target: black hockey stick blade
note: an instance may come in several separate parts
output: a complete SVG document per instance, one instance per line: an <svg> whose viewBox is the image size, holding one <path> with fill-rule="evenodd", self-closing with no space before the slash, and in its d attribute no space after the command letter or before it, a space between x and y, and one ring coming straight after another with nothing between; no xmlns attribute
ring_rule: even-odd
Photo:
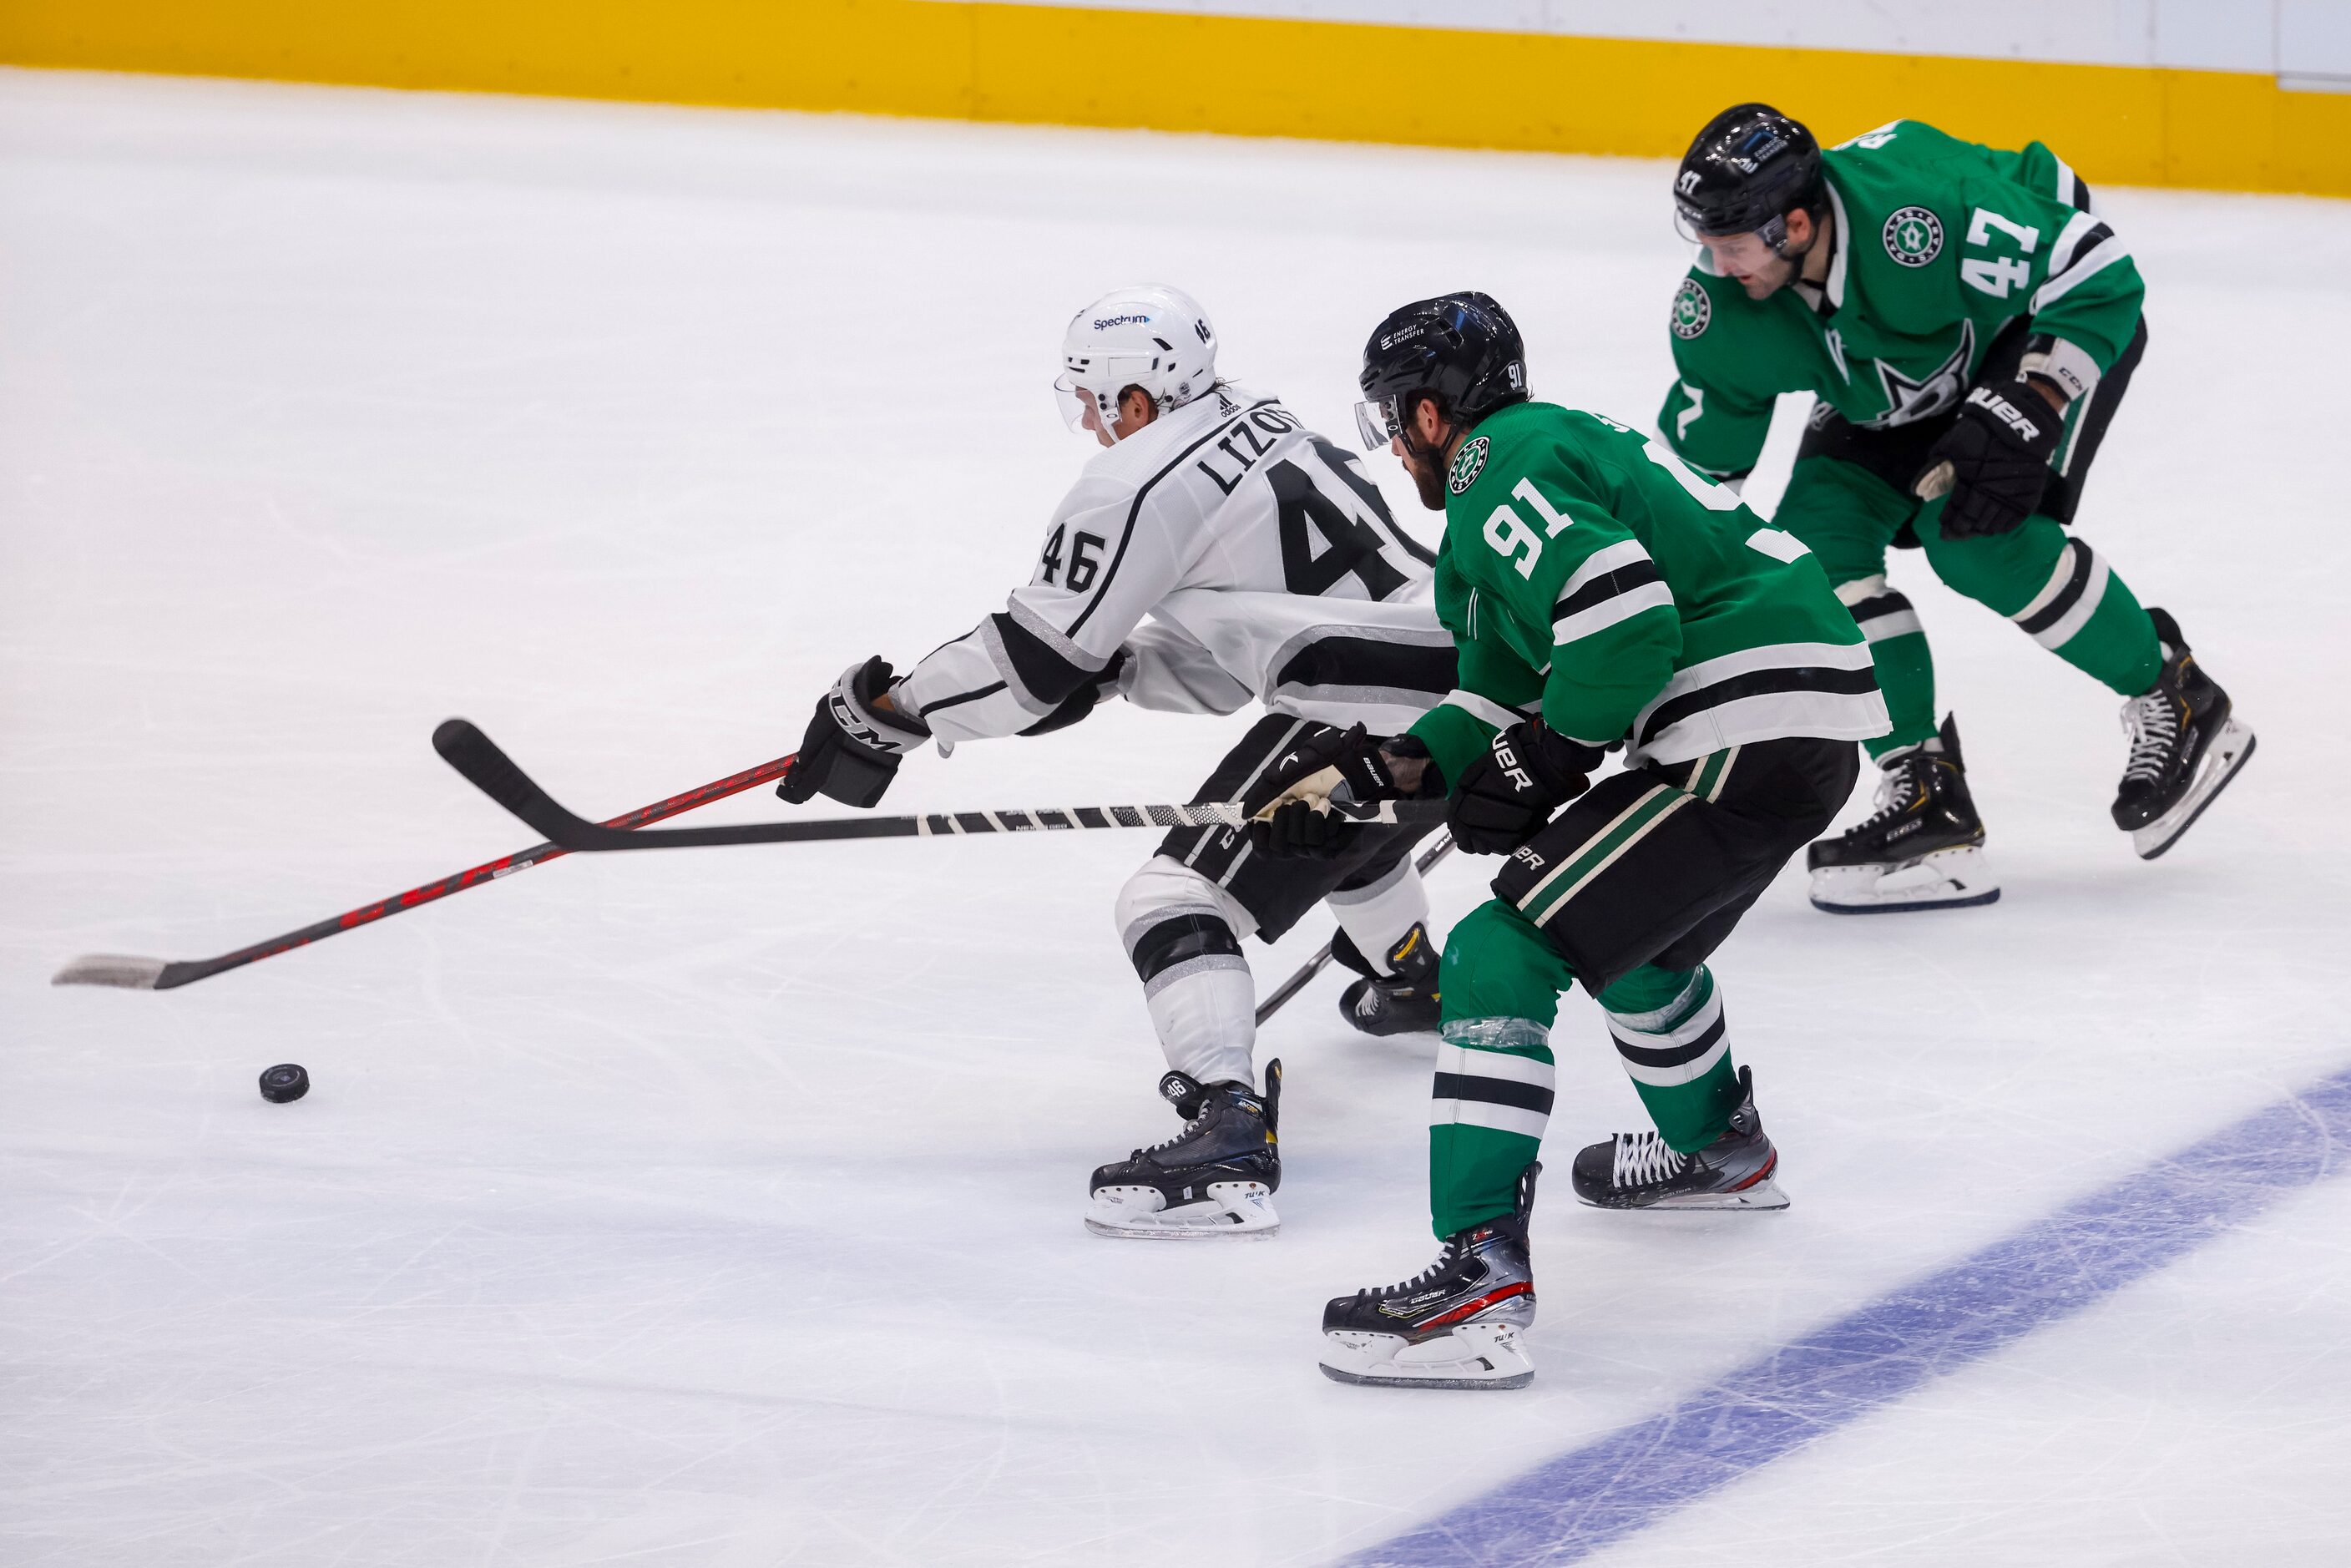
<svg viewBox="0 0 2351 1568"><path fill-rule="evenodd" d="M915 835L922 831L915 818L884 818L747 824L687 829L614 830L580 817L558 803L471 721L453 717L437 727L432 738L435 749L457 772L550 841L566 850L583 852Z"/></svg>
<svg viewBox="0 0 2351 1568"><path fill-rule="evenodd" d="M52 977L52 986L89 985L149 990L168 988L185 980L169 977L172 969L192 967L150 957L108 954L93 954L81 956L64 966Z"/></svg>

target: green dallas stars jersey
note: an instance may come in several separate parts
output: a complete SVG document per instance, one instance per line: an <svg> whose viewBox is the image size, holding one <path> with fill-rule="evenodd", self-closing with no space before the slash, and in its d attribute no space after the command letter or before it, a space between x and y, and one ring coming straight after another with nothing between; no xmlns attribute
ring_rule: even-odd
<svg viewBox="0 0 2351 1568"><path fill-rule="evenodd" d="M2060 341L2045 370L2080 397L2126 348L2138 326L2144 287L2126 247L2087 208L2088 192L2073 172L2040 142L2012 153L1959 141L1918 121L1898 120L1823 154L1834 246L1825 287L1792 286L1757 302L1735 280L1713 272L1705 250L1677 289L1670 322L1678 376L1658 417L1667 442L1692 465L1719 477L1745 474L1761 451L1776 393L1812 391L1857 427L1892 427L1938 415L1958 405L2000 330L2020 318Z"/></svg>
<svg viewBox="0 0 2351 1568"><path fill-rule="evenodd" d="M1437 616L1457 639L1460 687L1414 726L1450 782L1501 728L1535 711L1552 729L1593 746L1627 740L1629 765L1687 761L1737 744L1785 737L1863 740L1889 727L1866 642L1803 544L1763 523L1731 493L1694 474L1662 445L1605 418L1547 404L1521 402L1489 415L1458 451L1449 474L1446 528L1434 578Z"/></svg>

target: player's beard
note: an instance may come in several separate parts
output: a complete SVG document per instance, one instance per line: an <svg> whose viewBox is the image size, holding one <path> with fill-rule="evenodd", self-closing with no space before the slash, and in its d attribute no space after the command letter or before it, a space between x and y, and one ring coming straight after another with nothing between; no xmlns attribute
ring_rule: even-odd
<svg viewBox="0 0 2351 1568"><path fill-rule="evenodd" d="M1415 484L1416 492L1425 507L1439 513L1445 510L1446 499L1443 466L1433 453L1426 454L1416 452L1410 454L1405 465Z"/></svg>

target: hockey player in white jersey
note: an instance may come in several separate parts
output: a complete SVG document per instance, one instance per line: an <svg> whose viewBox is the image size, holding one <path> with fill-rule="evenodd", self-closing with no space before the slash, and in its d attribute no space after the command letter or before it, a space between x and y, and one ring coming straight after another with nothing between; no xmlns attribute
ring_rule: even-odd
<svg viewBox="0 0 2351 1568"><path fill-rule="evenodd" d="M999 611L900 675L878 655L851 667L820 700L780 796L797 803L821 794L860 808L876 804L909 750L1064 727L1112 694L1148 709L1224 715L1256 701L1268 710L1194 796L1196 800L1239 800L1301 743L1359 724L1376 736L1400 732L1455 687L1455 646L1431 607L1431 554L1403 531L1353 456L1310 430L1280 402L1218 378L1216 333L1196 302L1174 288L1145 286L1109 294L1070 323L1059 389L1071 423L1102 445L1051 517L1033 573ZM1254 985L1240 940L1278 937L1320 901L1338 918L1334 956L1362 976L1342 1001L1352 1022L1374 1034L1437 1027L1436 955L1411 848L1426 828L1363 824L1347 831L1329 858L1303 862L1254 855L1246 831L1218 828L1175 830L1119 892L1114 916L1169 1066L1159 1088L1186 1122L1178 1136L1094 1172L1086 1223L1100 1235L1144 1238L1262 1234L1277 1228L1279 1063L1269 1063L1261 1092L1254 1065Z"/></svg>

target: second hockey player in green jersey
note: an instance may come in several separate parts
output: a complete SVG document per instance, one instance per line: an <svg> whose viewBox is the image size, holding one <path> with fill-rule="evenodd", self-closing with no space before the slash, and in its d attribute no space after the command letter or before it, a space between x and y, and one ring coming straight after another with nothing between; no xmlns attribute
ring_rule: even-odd
<svg viewBox="0 0 2351 1568"><path fill-rule="evenodd" d="M1867 645L1800 540L1761 521L1731 491L1697 475L1658 443L1598 415L1525 402L1492 413L1461 446L1447 473L1447 537L1435 573L1438 616L1456 636L1462 686L1414 727L1447 779L1458 779L1499 730L1534 715L1554 734L1596 749L1623 742L1628 765L1685 763L1748 742L1800 735L1854 740L1882 735L1887 722Z"/></svg>
<svg viewBox="0 0 2351 1568"><path fill-rule="evenodd" d="M1683 231L1702 247L1674 298L1669 329L1677 373L1659 415L1662 437L1696 467L1733 482L1757 462L1779 394L1809 392L1818 398L1775 522L1811 547L1873 644L1893 728L1871 747L1886 772L1877 815L1813 851L1814 903L1837 913L1989 902L1999 895L1980 858L1984 835L1965 783L1955 724L1938 728L1931 659L1917 612L1887 581L1887 549L1920 545L1938 575L2122 695L2131 749L2112 815L2148 859L2167 850L2250 754L2252 742L2166 612L2144 609L2101 554L2066 531L2104 434L2144 350L2143 285L2124 241L2092 209L2086 185L2045 146L1996 151L1902 120L1823 152L1806 128L1760 103L1728 110L1700 132L1676 177Z"/></svg>
<svg viewBox="0 0 2351 1568"><path fill-rule="evenodd" d="M1445 797L1454 839L1466 852L1506 856L1490 901L1454 927L1438 973L1442 1023L1429 1134L1431 1220L1446 1249L1431 1271L1399 1286L1332 1301L1325 1312L1324 1370L1343 1381L1440 1386L1516 1387L1532 1375L1518 1334L1533 1314L1524 1226L1553 1091L1550 1034L1562 994L1580 986L1600 1002L1615 1051L1656 1126L1584 1147L1570 1172L1579 1197L1609 1207L1778 1208L1777 1154L1757 1120L1750 1076L1731 1062L1719 990L1705 962L1792 853L1835 816L1858 771L1854 742L1881 734L1888 722L1866 643L1807 549L1648 438L1604 418L1527 401L1523 349L1507 313L1487 296L1466 293L1405 306L1383 323L1364 352L1363 434L1402 455L1424 502L1447 517L1436 570L1438 615L1455 637L1460 687L1394 742L1352 736L1288 755L1262 794L1257 841L1268 853L1311 852L1342 828L1322 806L1343 789L1358 800ZM1587 776L1620 745L1626 768L1593 787Z"/></svg>

